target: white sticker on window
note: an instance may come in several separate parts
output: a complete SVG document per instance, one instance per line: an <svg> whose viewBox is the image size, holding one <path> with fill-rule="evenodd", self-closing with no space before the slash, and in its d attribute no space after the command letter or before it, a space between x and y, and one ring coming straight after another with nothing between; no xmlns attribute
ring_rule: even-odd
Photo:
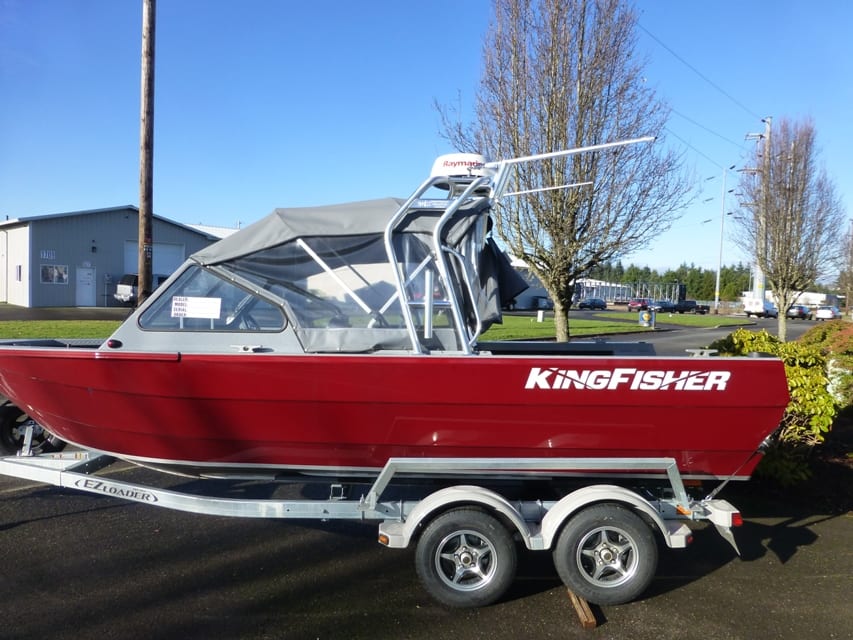
<svg viewBox="0 0 853 640"><path fill-rule="evenodd" d="M177 318L195 318L216 319L220 318L222 298L181 296L174 296L172 299L171 316Z"/></svg>

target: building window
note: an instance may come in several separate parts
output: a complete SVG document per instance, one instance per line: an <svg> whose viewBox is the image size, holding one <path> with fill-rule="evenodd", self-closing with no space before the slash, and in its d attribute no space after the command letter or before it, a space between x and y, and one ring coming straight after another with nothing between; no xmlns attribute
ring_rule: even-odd
<svg viewBox="0 0 853 640"><path fill-rule="evenodd" d="M40 267L40 281L44 284L68 284L68 265L54 265L42 264Z"/></svg>

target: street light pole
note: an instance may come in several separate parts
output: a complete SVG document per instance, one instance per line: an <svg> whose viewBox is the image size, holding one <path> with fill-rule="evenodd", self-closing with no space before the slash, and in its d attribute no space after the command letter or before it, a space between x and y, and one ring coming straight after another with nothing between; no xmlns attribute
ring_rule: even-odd
<svg viewBox="0 0 853 640"><path fill-rule="evenodd" d="M714 313L719 314L720 290L720 285L722 262L724 235L724 223L726 215L726 180L728 171L733 170L735 165L723 169L722 182L721 203L720 226L720 235L718 259L715 286Z"/></svg>

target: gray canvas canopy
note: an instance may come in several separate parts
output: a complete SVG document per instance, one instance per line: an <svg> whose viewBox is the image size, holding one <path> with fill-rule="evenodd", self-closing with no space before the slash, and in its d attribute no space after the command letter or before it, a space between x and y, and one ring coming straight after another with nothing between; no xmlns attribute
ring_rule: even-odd
<svg viewBox="0 0 853 640"><path fill-rule="evenodd" d="M323 206L295 208L277 208L265 217L234 234L192 255L193 259L203 265L217 264L289 242L299 237L326 236L347 236L383 233L388 223L404 202L399 198L386 198ZM432 229L424 225L424 232Z"/></svg>
<svg viewBox="0 0 853 640"><path fill-rule="evenodd" d="M286 304L296 332L307 351L362 351L380 348L401 348L412 342L444 348L464 348L463 331L478 333L500 318L501 302L506 300L504 283L514 281L512 295L518 290L519 280L488 235L491 201L483 196L456 200L387 198L317 207L279 208L250 226L190 256L199 266L233 274L278 297ZM443 304L459 310L454 317L439 314ZM437 322L449 323L448 329L433 325L433 312Z"/></svg>

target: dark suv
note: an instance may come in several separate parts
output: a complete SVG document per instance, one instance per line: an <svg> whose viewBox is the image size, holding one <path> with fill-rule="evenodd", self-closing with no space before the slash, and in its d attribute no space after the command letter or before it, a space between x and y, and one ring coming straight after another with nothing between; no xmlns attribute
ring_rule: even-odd
<svg viewBox="0 0 853 640"><path fill-rule="evenodd" d="M578 308L582 310L587 309L595 310L597 309L602 310L606 310L607 306L605 301L601 299L597 298L587 298L578 303Z"/></svg>

